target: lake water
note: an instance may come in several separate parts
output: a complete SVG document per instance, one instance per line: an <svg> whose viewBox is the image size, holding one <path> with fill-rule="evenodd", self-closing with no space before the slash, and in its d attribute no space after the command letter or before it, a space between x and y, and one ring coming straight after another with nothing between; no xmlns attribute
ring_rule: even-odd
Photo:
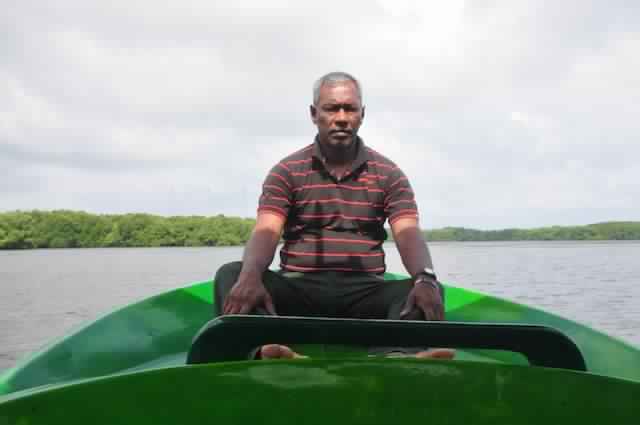
<svg viewBox="0 0 640 425"><path fill-rule="evenodd" d="M157 248L0 251L0 370L10 367L21 357L77 326L121 305L179 286L210 278L218 266L241 257L242 247L225 248ZM640 242L442 242L429 244L440 280L545 309L586 324L640 347ZM402 272L403 267L393 244L386 244L388 270Z"/></svg>

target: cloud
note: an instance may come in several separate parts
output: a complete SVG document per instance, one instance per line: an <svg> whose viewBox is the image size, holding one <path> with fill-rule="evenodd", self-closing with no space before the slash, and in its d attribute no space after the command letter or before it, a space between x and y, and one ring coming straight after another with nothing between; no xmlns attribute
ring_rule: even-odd
<svg viewBox="0 0 640 425"><path fill-rule="evenodd" d="M141 0L101 2L63 1L46 4L30 1L12 2L0 19L6 37L0 38L0 163L3 167L0 208L79 208L100 212L144 211L163 214L220 213L253 216L261 179L275 161L311 141L314 131L308 116L312 82L324 72L340 69L354 73L363 81L367 118L361 132L367 143L394 159L409 175L417 192L425 226L465 225L485 228L585 223L610 219L636 219L640 201L635 183L640 180L637 111L640 35L637 28L640 6L626 2L434 2L385 1L344 3L183 1L179 4Z"/></svg>

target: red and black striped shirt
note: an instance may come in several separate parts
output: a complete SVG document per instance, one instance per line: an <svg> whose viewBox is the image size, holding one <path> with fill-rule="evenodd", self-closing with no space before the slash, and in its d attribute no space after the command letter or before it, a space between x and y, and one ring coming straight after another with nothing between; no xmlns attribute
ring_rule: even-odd
<svg viewBox="0 0 640 425"><path fill-rule="evenodd" d="M358 139L358 153L348 172L338 180L327 170L317 141L285 158L272 168L265 180L259 203L258 213L274 213L285 217L284 244L280 252L281 260L280 266L283 270L307 272L324 271L347 271L381 273L386 269L382 245L388 236L383 226L387 218L390 224L401 217L417 217L418 213L413 191L404 173L391 161L377 152L365 146L362 140Z"/></svg>

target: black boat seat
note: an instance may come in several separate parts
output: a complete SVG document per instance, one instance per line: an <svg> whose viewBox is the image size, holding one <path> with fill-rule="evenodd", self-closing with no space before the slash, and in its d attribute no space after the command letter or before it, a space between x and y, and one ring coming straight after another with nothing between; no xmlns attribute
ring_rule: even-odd
<svg viewBox="0 0 640 425"><path fill-rule="evenodd" d="M556 329L541 325L480 323L344 319L274 316L232 315L215 318L202 327L195 337L187 356L187 364L196 364L247 359L250 352L262 345L276 342L280 344L336 344L370 346L396 346L411 347L426 346L465 349L490 349L517 352L525 356L531 365L587 371L585 361L579 349L571 339Z"/></svg>

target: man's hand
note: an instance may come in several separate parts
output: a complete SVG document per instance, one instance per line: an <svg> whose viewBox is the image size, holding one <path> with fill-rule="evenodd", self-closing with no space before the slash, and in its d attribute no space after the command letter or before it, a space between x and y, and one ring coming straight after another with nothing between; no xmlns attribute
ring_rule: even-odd
<svg viewBox="0 0 640 425"><path fill-rule="evenodd" d="M402 260L408 273L413 276L417 276L427 269L433 269L432 260L417 219L416 217L400 217L391 224L392 233ZM414 286L408 296L405 307L401 313L401 318L408 319L413 311L418 308L423 312L425 320L444 320L444 308L440 292L440 288L434 280L428 280L424 282L414 282Z"/></svg>
<svg viewBox="0 0 640 425"><path fill-rule="evenodd" d="M258 279L239 279L234 285L227 296L224 303L223 314L247 314L257 307L264 307L271 315L276 315L275 308L271 297L265 288L263 283Z"/></svg>
<svg viewBox="0 0 640 425"><path fill-rule="evenodd" d="M409 294L404 308L399 315L401 319L405 317L417 306L423 313L426 320L444 320L444 308L440 291L431 282L416 282L413 288Z"/></svg>
<svg viewBox="0 0 640 425"><path fill-rule="evenodd" d="M266 211L258 214L256 224L244 250L242 269L237 280L225 298L223 309L223 314L246 314L258 307L264 307L268 313L275 315L276 313L271 296L266 290L262 281L262 274L271 263L279 240L284 227L285 218L277 214Z"/></svg>

